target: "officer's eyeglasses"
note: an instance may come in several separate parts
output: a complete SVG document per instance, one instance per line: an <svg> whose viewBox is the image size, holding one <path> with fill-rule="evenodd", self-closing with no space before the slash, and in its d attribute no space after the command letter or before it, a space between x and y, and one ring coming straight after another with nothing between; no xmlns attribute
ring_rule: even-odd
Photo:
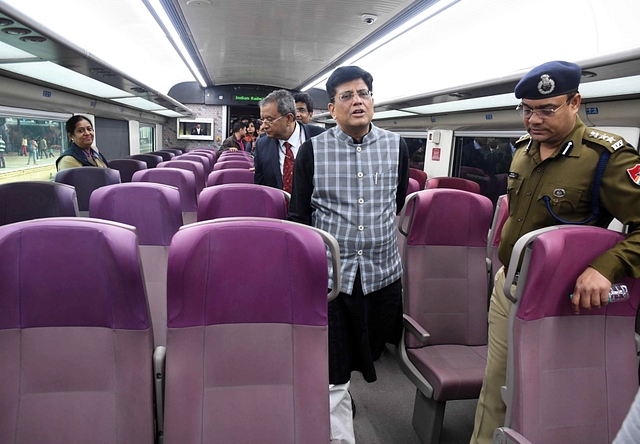
<svg viewBox="0 0 640 444"><path fill-rule="evenodd" d="M305 108L296 108L296 112L300 114L308 114L308 110Z"/></svg>
<svg viewBox="0 0 640 444"><path fill-rule="evenodd" d="M360 90L355 93L350 91L338 94L337 97L341 103L346 103L351 101L357 93L359 99L366 100L370 99L373 95L372 91L366 90ZM330 103L335 103L335 97L330 99Z"/></svg>
<svg viewBox="0 0 640 444"><path fill-rule="evenodd" d="M554 109L555 108L549 108L533 109L528 107L521 103L516 107L516 111L518 112L520 116L526 119L531 119L533 112L541 119L546 119L553 118L557 112L559 110L570 102L571 99L569 99L558 107Z"/></svg>
<svg viewBox="0 0 640 444"><path fill-rule="evenodd" d="M264 124L271 125L286 116L284 115L281 116L275 119L270 118L272 117L267 117L262 119Z"/></svg>

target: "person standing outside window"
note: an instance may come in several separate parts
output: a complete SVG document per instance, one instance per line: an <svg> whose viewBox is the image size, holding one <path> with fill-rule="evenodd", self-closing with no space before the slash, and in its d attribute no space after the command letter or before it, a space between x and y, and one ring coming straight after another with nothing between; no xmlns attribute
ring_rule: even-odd
<svg viewBox="0 0 640 444"><path fill-rule="evenodd" d="M403 206L408 186L409 162L407 145L399 135L376 127L371 123L374 111L371 74L356 66L337 68L329 78L326 85L330 101L328 108L337 126L305 142L300 148L294 168L293 186L288 219L316 227L333 235L339 243L342 281L339 296L329 303L329 371L332 438L348 443L355 443L349 385L352 370L361 372L367 382L375 382L376 374L373 362L379 358L387 342L398 344L402 329L402 266L397 243L396 216ZM330 280L329 288L336 284Z"/></svg>

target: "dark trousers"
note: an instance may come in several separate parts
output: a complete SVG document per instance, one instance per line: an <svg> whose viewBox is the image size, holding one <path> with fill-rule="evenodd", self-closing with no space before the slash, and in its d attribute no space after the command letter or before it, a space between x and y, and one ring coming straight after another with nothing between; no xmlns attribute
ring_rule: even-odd
<svg viewBox="0 0 640 444"><path fill-rule="evenodd" d="M360 274L358 269L353 287L352 294L341 293L328 305L329 325L329 380L331 384L343 384L349 381L352 371L360 371L367 382L373 382L377 379L373 362L380 357L386 343L397 344L401 336L402 328L402 287L400 279L377 291L364 295L362 289Z"/></svg>

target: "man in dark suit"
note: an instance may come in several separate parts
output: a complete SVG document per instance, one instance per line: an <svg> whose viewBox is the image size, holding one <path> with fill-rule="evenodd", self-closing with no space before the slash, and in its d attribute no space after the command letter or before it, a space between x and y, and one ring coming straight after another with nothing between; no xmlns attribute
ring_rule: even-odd
<svg viewBox="0 0 640 444"><path fill-rule="evenodd" d="M257 140L254 163L255 169L254 183L282 189L291 193L291 184L293 173L293 163L299 147L307 140L325 131L324 129L317 126L303 124L295 121L296 111L294 97L286 90L276 90L271 93L260 102L261 117L268 137L262 137Z"/></svg>
<svg viewBox="0 0 640 444"><path fill-rule="evenodd" d="M192 129L191 134L194 135L206 135L206 132L204 128L201 128L201 126L198 122L195 127Z"/></svg>

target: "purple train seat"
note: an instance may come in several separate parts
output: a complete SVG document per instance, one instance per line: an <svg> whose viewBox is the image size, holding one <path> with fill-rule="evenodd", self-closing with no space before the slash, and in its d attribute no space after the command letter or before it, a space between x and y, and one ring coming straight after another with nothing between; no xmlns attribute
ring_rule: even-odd
<svg viewBox="0 0 640 444"><path fill-rule="evenodd" d="M204 166L201 162L188 160L174 160L167 162L162 162L158 164L158 168L175 168L187 170L193 172L195 177L197 194L199 195L204 187L206 180L206 178Z"/></svg>
<svg viewBox="0 0 640 444"><path fill-rule="evenodd" d="M462 190L478 194L480 194L480 185L477 183L470 180L454 177L436 177L428 180L426 186L427 189L441 188L456 189Z"/></svg>
<svg viewBox="0 0 640 444"><path fill-rule="evenodd" d="M52 182L25 181L0 184L0 225L40 218L53 217L71 217L78 216L78 207L75 188L69 185Z"/></svg>
<svg viewBox="0 0 640 444"><path fill-rule="evenodd" d="M491 294L493 279L496 273L503 265L499 260L498 255L498 249L500 242L502 229L509 215L508 202L507 195L502 195L498 197L491 226L488 237L487 250L487 270L489 277L489 282L490 286L489 291Z"/></svg>
<svg viewBox="0 0 640 444"><path fill-rule="evenodd" d="M89 209L89 204L91 193L100 187L120 183L120 174L118 170L105 168L93 167L70 168L57 172L55 178L55 182L71 185L75 187L80 215L86 216Z"/></svg>
<svg viewBox="0 0 640 444"><path fill-rule="evenodd" d="M207 187L218 185L236 183L254 184L254 172L247 169L235 168L228 169L224 169L210 172L207 181Z"/></svg>
<svg viewBox="0 0 640 444"><path fill-rule="evenodd" d="M135 172L138 171L147 169L147 164L140 160L128 158L126 159L114 159L109 162L110 168L120 171L121 182L124 183L131 182L132 177Z"/></svg>
<svg viewBox="0 0 640 444"><path fill-rule="evenodd" d="M174 155L174 157L183 154L183 153L181 150L172 148L165 148L167 149L158 150L151 152L156 154L161 152L170 153Z"/></svg>
<svg viewBox="0 0 640 444"><path fill-rule="evenodd" d="M137 154L129 156L129 158L140 160L146 163L148 168L156 168L158 164L164 161L163 157L159 154L151 153L147 153L145 154Z"/></svg>
<svg viewBox="0 0 640 444"><path fill-rule="evenodd" d="M44 443L53 444L112 443L133 444L154 442L152 334L135 232L132 227L117 223L81 218L56 218L24 222L0 227L0 256L13 258L0 267L0 388L0 442L29 444Z"/></svg>
<svg viewBox="0 0 640 444"><path fill-rule="evenodd" d="M286 219L286 194L280 189L258 185L244 184L226 184L205 188L200 195L198 209L198 221L208 220L227 217L262 217L280 219Z"/></svg>
<svg viewBox="0 0 640 444"><path fill-rule="evenodd" d="M217 154L216 152L212 150L202 149L198 149L190 151L186 154L193 155L197 155L205 157L209 159L212 166L216 163L217 159Z"/></svg>
<svg viewBox="0 0 640 444"><path fill-rule="evenodd" d="M417 181L419 185L419 190L424 190L426 187L427 177L428 177L426 172L422 170L415 168L410 168L409 171L409 176Z"/></svg>
<svg viewBox="0 0 640 444"><path fill-rule="evenodd" d="M330 439L328 384L327 267L326 242L331 252L334 272L339 269L339 250L335 240L326 234L306 226L284 221L237 218L199 223L182 228L174 237L169 254L168 277L168 324L165 381L164 444L189 444L205 442L303 444L328 444ZM339 273L333 276L339 283ZM246 272L259 269L260 273Z"/></svg>
<svg viewBox="0 0 640 444"><path fill-rule="evenodd" d="M172 186L177 188L180 193L181 208L183 217L183 224L195 223L197 219L197 192L195 176L193 172L188 170L175 168L155 168L137 172L132 177L132 182L153 182Z"/></svg>
<svg viewBox="0 0 640 444"><path fill-rule="evenodd" d="M176 158L176 154L172 152L162 150L158 151L154 151L150 153L162 157L163 161L167 161L172 160L175 156Z"/></svg>
<svg viewBox="0 0 640 444"><path fill-rule="evenodd" d="M495 430L494 443L604 443L613 441L633 401L638 387L638 376L635 337L635 320L640 298L640 284L638 279L624 278L616 282L628 285L630 300L613 303L596 310L581 310L579 316L573 313L570 302L577 278L594 259L624 238L623 234L597 227L580 227L567 225L546 228L529 233L518 240L514 248L506 281L512 281L520 259L524 253L518 284L514 294L509 287L504 290L513 301L509 319L507 385L503 395L507 408L505 427Z"/></svg>
<svg viewBox="0 0 640 444"><path fill-rule="evenodd" d="M154 329L154 346L166 345L166 271L169 246L172 238L182 225L182 215L180 207L180 196L177 188L162 184L147 182L134 182L104 187L94 192L91 198L90 217L125 223L136 228L148 299Z"/></svg>
<svg viewBox="0 0 640 444"><path fill-rule="evenodd" d="M403 276L405 321L405 333L400 345L400 365L403 371L417 387L412 425L423 442L438 443L446 401L478 398L486 367L487 318L488 297L486 271L486 255L487 235L492 215L492 202L482 195L454 189L430 189L411 194L401 214L401 232L404 236L404 272ZM407 209L412 205L413 209L408 223L404 221Z"/></svg>
<svg viewBox="0 0 640 444"><path fill-rule="evenodd" d="M127 224L136 227L140 245L148 245L169 246L172 238L182 224L180 194L177 188L167 185L148 182L131 182L133 183L120 184L103 187L95 191L91 196L90 209L90 217L110 220Z"/></svg>
<svg viewBox="0 0 640 444"><path fill-rule="evenodd" d="M421 190L419 183L417 180L410 177L409 180L407 192L407 197L413 193ZM397 225L398 245L401 257L403 256L403 244L400 229L400 216L397 216L396 219ZM407 213L411 214L411 208L407 208ZM406 198L405 201L406 203Z"/></svg>
<svg viewBox="0 0 640 444"><path fill-rule="evenodd" d="M250 153L243 151L238 151L234 152L230 151L227 150L222 152L219 157L218 160L227 160L239 158L240 159L253 159L253 158Z"/></svg>
<svg viewBox="0 0 640 444"><path fill-rule="evenodd" d="M214 166L213 171L224 169L235 168L241 168L248 169L254 166L252 160L241 160L243 159L235 160L228 160L220 158Z"/></svg>
<svg viewBox="0 0 640 444"><path fill-rule="evenodd" d="M174 160L189 160L199 162L203 164L205 175L209 176L208 175L213 169L213 165L210 160L206 155L204 156L188 153L190 154L184 154L175 158Z"/></svg>

